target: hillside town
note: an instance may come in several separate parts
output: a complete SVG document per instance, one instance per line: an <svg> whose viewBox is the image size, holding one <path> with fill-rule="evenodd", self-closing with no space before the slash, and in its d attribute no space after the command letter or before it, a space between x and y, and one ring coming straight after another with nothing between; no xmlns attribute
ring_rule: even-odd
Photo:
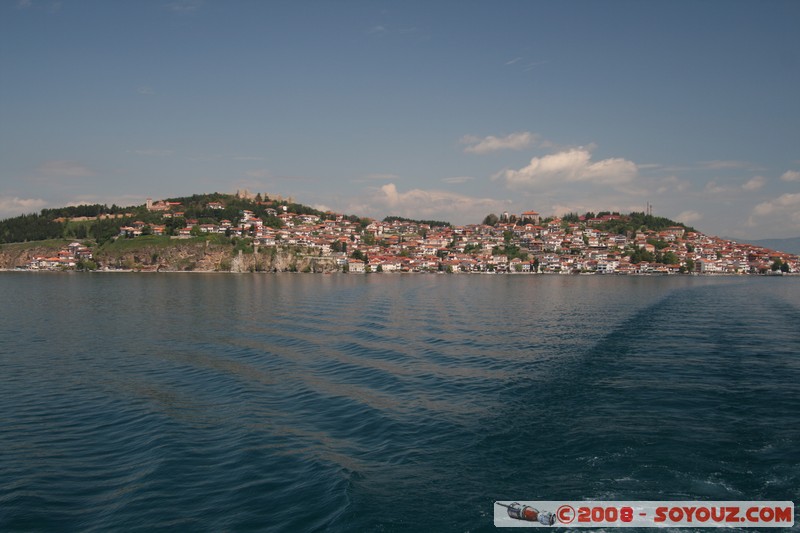
<svg viewBox="0 0 800 533"><path fill-rule="evenodd" d="M606 230L610 223L624 220L626 215L605 213L592 217L543 217L535 210L514 214L504 213L489 223L454 226L390 217L381 221L329 213L293 213L286 202L261 202L261 217L252 210L242 209L235 218L186 218L181 202L147 200L146 208L160 223L137 220L119 227L118 239L136 239L146 235L167 235L176 240L216 235L246 243L255 250L273 247L295 247L313 255L334 259L339 270L346 272L407 272L565 274L786 274L800 271L799 256L710 236L678 226L619 234ZM32 270L45 270L77 268L93 260L92 248L75 241L50 257L34 257L26 267ZM206 213L222 212L227 208L223 201L206 202ZM170 224L180 218L180 225Z"/></svg>

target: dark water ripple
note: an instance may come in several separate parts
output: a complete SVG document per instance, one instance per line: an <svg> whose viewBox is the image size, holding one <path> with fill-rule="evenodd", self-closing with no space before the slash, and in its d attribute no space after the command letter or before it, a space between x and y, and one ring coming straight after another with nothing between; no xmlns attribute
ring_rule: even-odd
<svg viewBox="0 0 800 533"><path fill-rule="evenodd" d="M800 484L800 283L797 279L544 277L540 276L36 275L0 274L4 297L0 319L0 530L84 531L181 529L219 531L475 531L492 529L494 499L793 499Z"/></svg>

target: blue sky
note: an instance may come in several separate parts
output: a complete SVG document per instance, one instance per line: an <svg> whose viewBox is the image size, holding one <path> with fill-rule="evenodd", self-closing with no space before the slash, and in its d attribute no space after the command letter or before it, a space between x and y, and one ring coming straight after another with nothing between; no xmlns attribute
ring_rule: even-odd
<svg viewBox="0 0 800 533"><path fill-rule="evenodd" d="M133 2L17 0L0 3L0 218L74 203L138 204L152 198L241 189L289 197L314 207L379 218L390 214L477 224L487 213L538 211L544 215L602 210L641 211L651 202L654 214L677 219L710 234L746 239L800 236L800 1L511 1L369 2L173 0Z"/></svg>

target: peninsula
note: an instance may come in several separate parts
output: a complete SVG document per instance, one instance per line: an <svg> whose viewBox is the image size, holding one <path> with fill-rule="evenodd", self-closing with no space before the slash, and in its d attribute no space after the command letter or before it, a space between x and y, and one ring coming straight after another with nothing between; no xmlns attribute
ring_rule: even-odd
<svg viewBox="0 0 800 533"><path fill-rule="evenodd" d="M786 274L800 272L800 258L796 255L703 234L679 222L641 212L627 213L605 212L543 217L536 211L486 216L481 223L453 227L449 222L388 217L382 221L316 210L287 198L238 191L235 195L215 193L153 201L130 207L86 205L53 209L0 221L0 268L22 270L188 271L257 272L378 272L517 273L674 274Z"/></svg>

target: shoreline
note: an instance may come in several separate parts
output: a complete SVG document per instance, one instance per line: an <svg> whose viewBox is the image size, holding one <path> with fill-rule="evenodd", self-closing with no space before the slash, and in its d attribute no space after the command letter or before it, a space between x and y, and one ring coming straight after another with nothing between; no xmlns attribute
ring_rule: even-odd
<svg viewBox="0 0 800 533"><path fill-rule="evenodd" d="M88 274L178 274L263 275L288 274L305 275L333 275L331 274L360 276L371 275L447 275L451 276L470 275L527 276L589 276L612 277L789 277L800 276L800 273L793 272L789 273L702 273L698 272L688 273L614 273L579 272L560 273L554 272L524 273L520 272L442 272L438 271L424 272L348 272L334 271L330 272L248 271L241 272L206 270L152 270L118 269L78 270L71 269L59 270L41 270L17 268L0 268L0 273L29 273L42 274L65 273Z"/></svg>

